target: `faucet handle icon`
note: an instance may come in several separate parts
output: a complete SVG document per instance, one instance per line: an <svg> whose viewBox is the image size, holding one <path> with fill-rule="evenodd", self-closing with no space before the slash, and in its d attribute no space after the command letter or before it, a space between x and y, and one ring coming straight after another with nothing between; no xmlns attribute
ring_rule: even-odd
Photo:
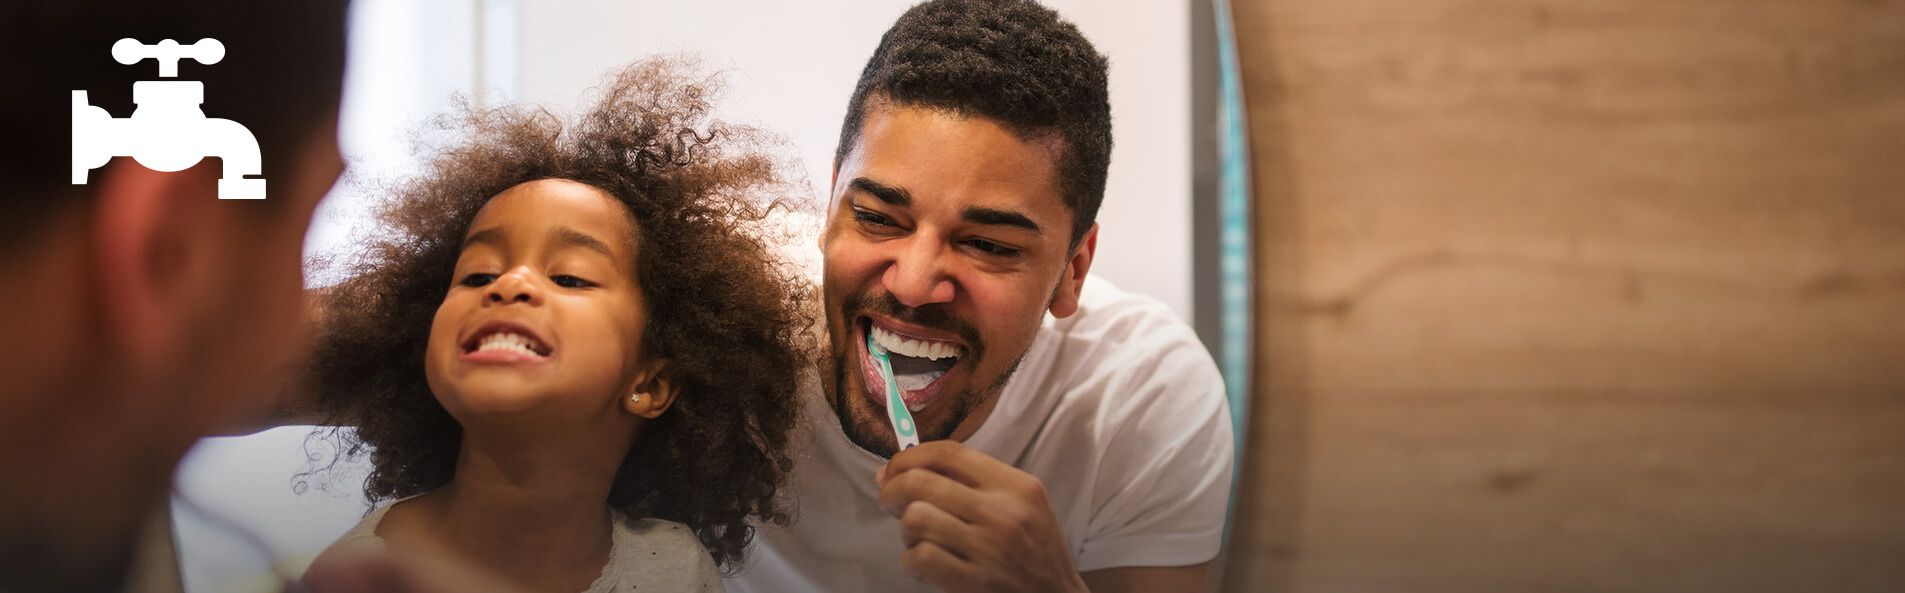
<svg viewBox="0 0 1905 593"><path fill-rule="evenodd" d="M204 38L191 45L183 45L171 39L165 39L156 44L148 45L131 38L124 38L115 43L110 50L116 61L127 66L145 59L153 59L159 63L159 76L169 78L176 77L179 60L189 58L208 66L219 62L225 56L225 46L215 39Z"/></svg>
<svg viewBox="0 0 1905 593"><path fill-rule="evenodd" d="M129 118L116 118L103 108L89 104L86 90L71 91L72 145L72 183L86 185L90 171L107 165L114 157L129 156L148 169L161 172L180 172L208 157L221 158L224 176L218 181L218 199L263 199L266 195L266 179L251 177L262 174L258 141L244 125L228 119L207 118L202 109L204 82L176 80L142 80L133 83L133 100L137 107ZM161 78L176 78L178 60L189 58L210 66L225 58L225 46L215 39L202 39L188 47L168 38L150 46L128 37L113 44L111 52L116 61L129 66L148 58L159 62Z"/></svg>

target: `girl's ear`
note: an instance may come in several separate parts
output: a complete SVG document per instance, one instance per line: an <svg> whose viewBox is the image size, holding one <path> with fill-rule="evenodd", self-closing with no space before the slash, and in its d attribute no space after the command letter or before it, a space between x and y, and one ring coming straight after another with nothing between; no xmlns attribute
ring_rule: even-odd
<svg viewBox="0 0 1905 593"><path fill-rule="evenodd" d="M655 419L664 413L674 402L679 392L679 385L674 379L672 359L656 359L648 364L637 377L633 386L623 400L625 410L634 415L647 419Z"/></svg>

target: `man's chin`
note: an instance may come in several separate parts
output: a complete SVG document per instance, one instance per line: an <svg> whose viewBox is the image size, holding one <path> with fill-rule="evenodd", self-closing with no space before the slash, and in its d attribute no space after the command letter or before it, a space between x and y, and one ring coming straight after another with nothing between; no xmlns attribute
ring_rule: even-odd
<svg viewBox="0 0 1905 593"><path fill-rule="evenodd" d="M836 382L835 412L848 439L862 449L883 458L889 458L897 452L897 441L885 410L868 402L864 390L847 390L844 384ZM937 421L927 420L935 411L931 408L923 409L913 416L919 423L919 435L922 442L948 439L974 408L978 400L969 393L943 393L944 401L935 401L934 406L950 406L950 416Z"/></svg>
<svg viewBox="0 0 1905 593"><path fill-rule="evenodd" d="M878 422L854 419L849 417L842 417L841 422L848 439L860 448L881 458L890 458L897 453L897 444L890 429L883 420Z"/></svg>
<svg viewBox="0 0 1905 593"><path fill-rule="evenodd" d="M897 452L897 443L890 424L883 411L867 403L864 391L860 389L848 389L848 367L840 357L836 357L831 403L843 431L851 442L862 449L883 458L889 458ZM928 437L927 433L922 431L922 440Z"/></svg>
<svg viewBox="0 0 1905 593"><path fill-rule="evenodd" d="M860 366L848 362L848 358L837 351L833 360L833 406L843 430L851 441L861 448L884 458L889 458L897 452L897 442L885 409L870 400L864 383L849 387L849 382L860 382L859 373L851 370ZM1002 374L988 383L985 389L974 391L969 383L960 388L950 385L939 386L939 393L920 410L912 412L922 442L949 439L987 397L997 397L1022 360L1021 356Z"/></svg>
<svg viewBox="0 0 1905 593"><path fill-rule="evenodd" d="M860 448L883 458L889 458L897 452L895 439L890 425L881 411L866 404L862 393L858 390L847 389L845 374L837 372L833 392L833 407L839 422L848 439ZM837 370L843 365L836 365Z"/></svg>

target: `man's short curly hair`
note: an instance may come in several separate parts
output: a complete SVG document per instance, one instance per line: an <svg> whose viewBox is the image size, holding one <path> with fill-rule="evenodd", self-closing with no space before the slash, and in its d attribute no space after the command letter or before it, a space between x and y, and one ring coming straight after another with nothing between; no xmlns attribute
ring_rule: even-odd
<svg viewBox="0 0 1905 593"><path fill-rule="evenodd" d="M810 283L776 257L777 238L763 219L787 201L763 198L790 191L760 132L708 120L712 82L685 78L677 59L640 62L619 74L598 104L567 126L545 110L521 108L470 111L438 122L461 140L436 155L422 176L398 187L379 211L380 228L345 269L350 278L320 296L324 313L310 382L333 421L356 429L347 451L370 456L373 466L364 490L375 501L426 493L449 482L456 462L462 429L433 396L425 377L424 357L432 320L452 280L464 232L489 199L518 184L539 179L567 179L595 186L623 204L639 231L635 275L651 310L642 345L650 356L669 358L681 393L667 413L644 425L619 470L607 502L632 520L655 517L691 526L719 565L732 569L752 536L749 517L780 524L788 519L774 498L790 464L785 448L798 411L794 380L809 365Z"/></svg>
<svg viewBox="0 0 1905 593"><path fill-rule="evenodd" d="M1103 198L1112 145L1107 59L1070 23L1061 19L1056 13L1029 0L934 0L912 7L886 32L864 69L851 98L835 154L834 167L838 168L857 140L870 101L947 110L962 115L992 118L1024 138L1054 137L1063 143L1057 166L1064 203L1073 210L1072 242L1075 246L1094 221Z"/></svg>

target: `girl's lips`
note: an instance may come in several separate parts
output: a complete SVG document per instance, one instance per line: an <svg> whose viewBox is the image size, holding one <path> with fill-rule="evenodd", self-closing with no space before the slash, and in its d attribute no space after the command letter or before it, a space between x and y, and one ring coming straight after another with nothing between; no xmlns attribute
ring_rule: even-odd
<svg viewBox="0 0 1905 593"><path fill-rule="evenodd" d="M530 355L515 351L500 350L491 350L467 351L459 353L459 359L465 362L476 364L505 365L530 365L546 363L550 358Z"/></svg>

